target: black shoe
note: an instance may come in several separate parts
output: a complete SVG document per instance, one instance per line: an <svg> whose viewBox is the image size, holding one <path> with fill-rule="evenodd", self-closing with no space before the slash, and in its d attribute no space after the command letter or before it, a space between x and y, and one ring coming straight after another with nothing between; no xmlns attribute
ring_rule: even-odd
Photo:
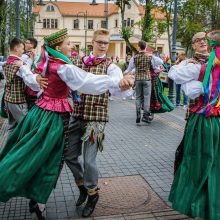
<svg viewBox="0 0 220 220"><path fill-rule="evenodd" d="M137 111L137 114L136 123L140 123L141 117L141 112L139 111Z"/></svg>
<svg viewBox="0 0 220 220"><path fill-rule="evenodd" d="M34 212L37 204L38 203L32 200L30 200L29 203L29 212L32 213Z"/></svg>
<svg viewBox="0 0 220 220"><path fill-rule="evenodd" d="M29 209L30 213L35 214L36 214L37 219L40 220L45 220L47 219L43 216L43 212L40 210L38 205L37 202L36 202L32 200L30 200L29 205Z"/></svg>
<svg viewBox="0 0 220 220"><path fill-rule="evenodd" d="M150 117L150 113L145 114L147 113L143 114L142 121L147 123L151 123L151 121L149 117Z"/></svg>
<svg viewBox="0 0 220 220"><path fill-rule="evenodd" d="M82 217L89 217L93 212L97 203L99 198L99 194L97 192L96 194L92 196L88 196L88 200L84 208L82 213Z"/></svg>
<svg viewBox="0 0 220 220"><path fill-rule="evenodd" d="M136 121L136 123L140 123L141 118L137 118Z"/></svg>
<svg viewBox="0 0 220 220"><path fill-rule="evenodd" d="M79 197L76 203L76 206L80 206L81 205L86 201L87 197L87 189L83 186L85 185L80 185L82 186L78 186L80 193Z"/></svg>

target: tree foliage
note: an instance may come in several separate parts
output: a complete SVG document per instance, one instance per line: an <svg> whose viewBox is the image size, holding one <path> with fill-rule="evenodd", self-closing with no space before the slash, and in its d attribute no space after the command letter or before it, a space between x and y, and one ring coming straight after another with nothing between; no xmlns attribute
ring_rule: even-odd
<svg viewBox="0 0 220 220"><path fill-rule="evenodd" d="M178 12L178 20L177 37L178 41L180 41L187 51L192 48L191 47L191 42L192 36L196 33L200 31L207 31L207 30L216 26L215 20L218 15L217 14L213 17L212 18L214 2L213 0L190 0L183 2L180 6ZM218 8L218 12L220 12L219 10Z"/></svg>
<svg viewBox="0 0 220 220"><path fill-rule="evenodd" d="M16 36L16 0L3 0L1 1L0 2L0 33L1 31L0 38L0 53L3 54L5 49L6 51L7 49L7 45L9 42L5 43L5 38L7 37L8 41L12 39L12 38ZM19 15L20 13L20 38L24 39L32 35L33 31L31 30L33 19L34 19L32 15L32 5L34 1L32 0L20 0ZM9 28L9 36L6 36L6 29ZM6 24L6 19L8 15L9 23L10 24ZM10 13L6 12L10 11Z"/></svg>
<svg viewBox="0 0 220 220"><path fill-rule="evenodd" d="M124 22L125 19L124 18L125 11L126 7L126 5L130 5L130 1L132 0L117 0L115 4L120 8L121 16L121 28L120 32L121 36L125 41L127 46L134 52L136 53L137 51L137 49L131 44L129 40L133 35L133 28L131 27L126 27L125 23Z"/></svg>

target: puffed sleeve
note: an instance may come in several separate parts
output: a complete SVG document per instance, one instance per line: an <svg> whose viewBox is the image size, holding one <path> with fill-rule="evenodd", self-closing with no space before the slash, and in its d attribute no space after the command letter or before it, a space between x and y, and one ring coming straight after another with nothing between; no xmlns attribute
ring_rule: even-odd
<svg viewBox="0 0 220 220"><path fill-rule="evenodd" d="M111 88L117 87L118 85L118 81L114 81L110 76L106 75L95 75L91 73L89 73L73 65L69 64L66 64L61 66L58 70L58 74L63 81L73 90L77 90L85 94L90 94L97 95L102 94L109 90Z"/></svg>
<svg viewBox="0 0 220 220"><path fill-rule="evenodd" d="M203 85L202 82L194 80L191 81L183 84L182 85L181 87L182 89L186 95L187 96L192 99L194 99L198 97L202 94L204 93Z"/></svg>
<svg viewBox="0 0 220 220"><path fill-rule="evenodd" d="M185 63L184 65L180 65L182 64L172 66L169 72L168 73L168 77L175 81L176 84L182 84L188 82L192 80L198 80L200 73L201 68L201 64Z"/></svg>

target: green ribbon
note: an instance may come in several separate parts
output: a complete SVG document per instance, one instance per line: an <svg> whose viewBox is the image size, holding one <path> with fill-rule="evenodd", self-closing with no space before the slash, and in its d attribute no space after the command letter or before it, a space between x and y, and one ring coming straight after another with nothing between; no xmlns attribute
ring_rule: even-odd
<svg viewBox="0 0 220 220"><path fill-rule="evenodd" d="M204 91L205 91L208 83L211 72L213 66L214 60L216 53L216 52L215 48L213 48L210 54L210 55L207 66L204 77L203 84Z"/></svg>
<svg viewBox="0 0 220 220"><path fill-rule="evenodd" d="M207 66L204 77L203 84L204 91L206 91L207 86L209 79L212 69L214 62L214 61L216 54L216 50L217 49L213 48L210 54L210 55ZM209 46L220 46L220 42L218 42L214 40L208 39Z"/></svg>
<svg viewBox="0 0 220 220"><path fill-rule="evenodd" d="M55 50L50 47L46 45L45 48L45 50L49 53L54 57L62 60L69 64L73 64L72 63L69 59L69 58L64 55L60 52L56 50ZM34 69L35 71L38 65L42 59L42 53L34 65Z"/></svg>
<svg viewBox="0 0 220 220"><path fill-rule="evenodd" d="M48 52L49 53L56 58L58 58L66 62L67 63L71 64L73 63L69 60L70 59L58 51L51 48L52 47L46 46L46 49Z"/></svg>
<svg viewBox="0 0 220 220"><path fill-rule="evenodd" d="M220 46L220 42L214 41L215 40L210 40L208 39L209 46Z"/></svg>

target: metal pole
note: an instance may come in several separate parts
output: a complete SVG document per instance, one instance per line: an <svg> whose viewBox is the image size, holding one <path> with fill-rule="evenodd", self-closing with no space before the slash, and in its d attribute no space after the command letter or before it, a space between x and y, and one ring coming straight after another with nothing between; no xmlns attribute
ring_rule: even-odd
<svg viewBox="0 0 220 220"><path fill-rule="evenodd" d="M84 15L84 22L85 36L85 55L87 55L87 10L86 13Z"/></svg>
<svg viewBox="0 0 220 220"><path fill-rule="evenodd" d="M26 26L26 38L30 37L29 36L29 5L28 1L30 0L27 0L26 3L26 11L27 15Z"/></svg>
<svg viewBox="0 0 220 220"><path fill-rule="evenodd" d="M20 0L16 0L16 37L19 38L20 38L20 7L19 9L20 4Z"/></svg>
<svg viewBox="0 0 220 220"><path fill-rule="evenodd" d="M30 37L33 37L33 25L34 27L33 20L32 5L32 1L29 1L29 11L30 25Z"/></svg>
<svg viewBox="0 0 220 220"><path fill-rule="evenodd" d="M105 11L106 23L106 29L108 29L108 0L105 0L105 9L104 13Z"/></svg>
<svg viewBox="0 0 220 220"><path fill-rule="evenodd" d="M172 43L171 60L172 65L175 65L176 61L176 39L177 23L177 0L174 0L174 10L173 27ZM172 103L174 103L174 81L169 78L168 85L169 83L169 94L168 96Z"/></svg>

